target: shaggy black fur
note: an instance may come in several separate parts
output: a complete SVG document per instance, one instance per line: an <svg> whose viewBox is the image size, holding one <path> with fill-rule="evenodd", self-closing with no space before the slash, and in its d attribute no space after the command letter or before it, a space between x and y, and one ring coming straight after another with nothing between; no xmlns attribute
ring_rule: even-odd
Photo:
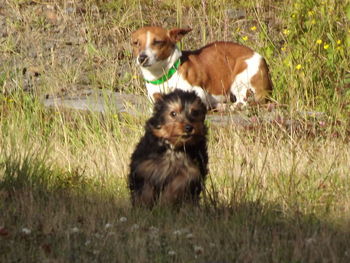
<svg viewBox="0 0 350 263"><path fill-rule="evenodd" d="M190 202L197 203L201 192L203 188L206 175L208 171L207 168L208 160L206 139L207 129L204 123L205 117L207 111L205 106L195 92L186 92L179 90L175 91L165 95L160 95L155 103L152 117L146 122L144 135L141 139L131 157L129 180L129 186L131 193L131 198L133 206L141 206L152 207L156 204L179 204L185 201Z"/></svg>

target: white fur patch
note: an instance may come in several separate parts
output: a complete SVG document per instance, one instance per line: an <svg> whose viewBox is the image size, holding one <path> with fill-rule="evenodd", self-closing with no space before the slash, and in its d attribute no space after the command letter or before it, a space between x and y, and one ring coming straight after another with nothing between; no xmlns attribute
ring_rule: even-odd
<svg viewBox="0 0 350 263"><path fill-rule="evenodd" d="M150 48L149 48L153 53L153 57L151 66L145 67L140 66L141 71L143 76L146 80L153 81L158 79L164 75L165 73L169 71L169 70L181 56L181 52L177 47L174 51L171 56L170 56L166 59L157 61L156 58L155 52ZM149 56L148 52L147 55Z"/></svg>
<svg viewBox="0 0 350 263"><path fill-rule="evenodd" d="M259 54L255 52L253 56L245 61L247 65L247 68L236 76L234 81L231 86L231 93L236 96L236 100L235 104L241 103L246 106L246 99L247 91L250 90L255 93L255 89L254 88L251 84L251 80L254 75L259 71L259 66L262 58Z"/></svg>
<svg viewBox="0 0 350 263"><path fill-rule="evenodd" d="M193 86L186 80L177 72L169 79L169 80L159 85L155 85L151 83L146 83L146 87L148 92L149 99L153 100L153 93L168 93L176 89L180 89L186 91L195 91L197 95L201 98L202 102L209 107L215 107L218 103L226 101L225 96L214 96L208 93L202 88L198 86Z"/></svg>
<svg viewBox="0 0 350 263"><path fill-rule="evenodd" d="M151 47L151 32L148 31L146 34L146 44L144 52L148 57L148 59L147 63L151 65L153 65L155 64L157 60L156 53Z"/></svg>
<svg viewBox="0 0 350 263"><path fill-rule="evenodd" d="M185 80L177 71L170 79L162 84L158 85L155 85L151 83L146 83L147 91L148 91L148 95L152 100L153 98L153 94L156 93L168 93L176 89L180 89L186 91L195 91L200 98L201 98L203 102L206 102L208 94L200 87L196 86L192 86L187 80Z"/></svg>

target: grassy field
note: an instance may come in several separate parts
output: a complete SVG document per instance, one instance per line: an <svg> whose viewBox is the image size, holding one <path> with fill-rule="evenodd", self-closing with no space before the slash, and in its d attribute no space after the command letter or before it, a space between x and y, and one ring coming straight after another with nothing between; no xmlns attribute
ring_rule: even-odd
<svg viewBox="0 0 350 263"><path fill-rule="evenodd" d="M216 262L350 262L350 54L350 2L346 0L298 0L200 1L196 0L158 1L97 1L4 0L0 5L0 262ZM153 210L131 209L126 182L130 155L143 132L143 125L147 117L120 116L113 111L104 114L45 109L40 100L47 94L78 94L84 88L115 90L131 93L144 94L142 81L132 59L129 38L131 31L149 23L167 27L184 26L194 28L181 45L186 49L192 49L218 39L240 42L257 50L267 58L274 85L273 100L286 106L278 120L268 123L259 121L259 111L252 110L245 114L257 120L257 125L247 128L228 125L219 127L209 121L209 175L200 208L184 207L179 211L157 208ZM292 119L292 125L282 125Z"/></svg>

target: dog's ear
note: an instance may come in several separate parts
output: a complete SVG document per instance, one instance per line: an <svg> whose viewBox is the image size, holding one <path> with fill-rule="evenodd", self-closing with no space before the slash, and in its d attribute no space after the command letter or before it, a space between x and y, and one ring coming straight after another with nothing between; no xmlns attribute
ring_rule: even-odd
<svg viewBox="0 0 350 263"><path fill-rule="evenodd" d="M160 102L163 100L163 94L156 92L158 93L155 93L151 96L153 96L153 99L155 103Z"/></svg>
<svg viewBox="0 0 350 263"><path fill-rule="evenodd" d="M171 29L168 33L170 40L175 43L179 41L188 33L193 30L191 28L185 29L177 28L173 28L175 29Z"/></svg>
<svg viewBox="0 0 350 263"><path fill-rule="evenodd" d="M160 111L161 111L164 99L164 94L160 93L157 92L152 95L152 97L154 104L153 113L156 114Z"/></svg>
<svg viewBox="0 0 350 263"><path fill-rule="evenodd" d="M201 98L197 96L197 99L196 97L195 101L199 106L201 112L205 115L207 114L207 107L203 102Z"/></svg>

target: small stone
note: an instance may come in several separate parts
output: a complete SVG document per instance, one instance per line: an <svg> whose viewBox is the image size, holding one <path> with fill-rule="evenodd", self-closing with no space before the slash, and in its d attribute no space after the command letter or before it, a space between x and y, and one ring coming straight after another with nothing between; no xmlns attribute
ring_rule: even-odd
<svg viewBox="0 0 350 263"><path fill-rule="evenodd" d="M121 217L119 220L119 222L126 222L127 220L127 218L125 217Z"/></svg>
<svg viewBox="0 0 350 263"><path fill-rule="evenodd" d="M246 10L242 9L227 9L226 12L227 17L230 19L235 19L233 20L245 18L246 16Z"/></svg>
<svg viewBox="0 0 350 263"><path fill-rule="evenodd" d="M47 4L46 7L46 9L50 10L54 10L55 9L54 5Z"/></svg>
<svg viewBox="0 0 350 263"><path fill-rule="evenodd" d="M74 227L71 229L72 233L76 233L79 232L79 228L78 227Z"/></svg>
<svg viewBox="0 0 350 263"><path fill-rule="evenodd" d="M176 230L172 233L176 236L180 236L182 234L181 230Z"/></svg>
<svg viewBox="0 0 350 263"><path fill-rule="evenodd" d="M189 239L193 239L194 235L191 233L190 233L186 235L186 238Z"/></svg>
<svg viewBox="0 0 350 263"><path fill-rule="evenodd" d="M28 228L24 227L23 229L22 227L22 232L27 235L31 234L31 230Z"/></svg>
<svg viewBox="0 0 350 263"><path fill-rule="evenodd" d="M69 14L74 13L75 12L75 8L71 7L69 7L65 9L66 13Z"/></svg>
<svg viewBox="0 0 350 263"><path fill-rule="evenodd" d="M305 241L306 245L311 245L315 243L316 242L315 238L307 238Z"/></svg>
<svg viewBox="0 0 350 263"><path fill-rule="evenodd" d="M107 223L105 226L105 229L111 228L112 226L112 224L111 223Z"/></svg>

